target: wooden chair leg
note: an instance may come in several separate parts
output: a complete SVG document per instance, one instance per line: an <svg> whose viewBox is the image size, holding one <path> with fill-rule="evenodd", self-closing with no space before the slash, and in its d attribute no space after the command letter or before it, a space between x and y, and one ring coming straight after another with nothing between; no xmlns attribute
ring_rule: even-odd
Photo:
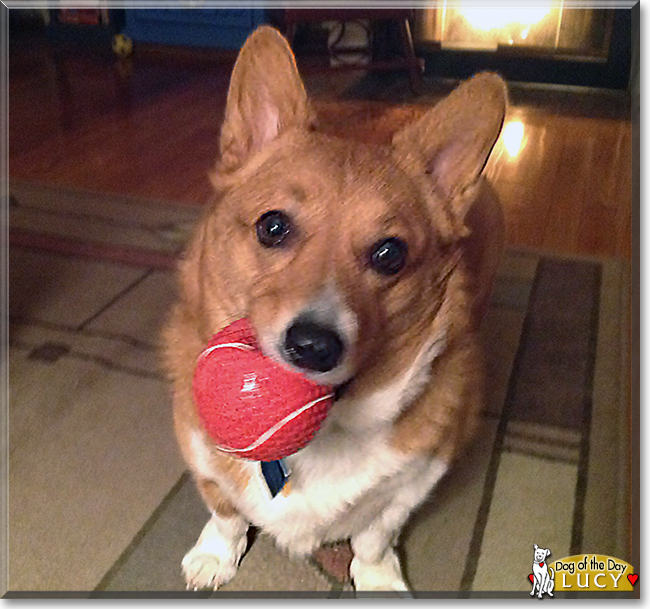
<svg viewBox="0 0 650 609"><path fill-rule="evenodd" d="M421 68L420 63L415 53L414 45L410 27L409 19L404 19L399 21L401 39L403 50L408 62L408 69L411 88L414 93L418 92L422 82L421 73Z"/></svg>
<svg viewBox="0 0 650 609"><path fill-rule="evenodd" d="M293 47L293 45L297 28L297 22L292 22L287 25L285 35L287 40L291 47Z"/></svg>

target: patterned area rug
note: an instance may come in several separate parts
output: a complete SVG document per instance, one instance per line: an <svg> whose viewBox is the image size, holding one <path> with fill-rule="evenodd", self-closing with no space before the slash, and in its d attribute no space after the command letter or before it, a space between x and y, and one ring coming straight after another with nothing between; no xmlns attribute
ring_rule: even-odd
<svg viewBox="0 0 650 609"><path fill-rule="evenodd" d="M208 517L181 462L173 439L168 391L157 362L158 329L174 293L173 265L200 211L184 206L57 189L31 184L11 184L10 335L10 590L31 596L40 591L92 591L96 594L179 594L184 590L179 561L195 540ZM407 577L417 596L528 596L533 544L552 549L552 560L579 553L609 554L630 562L630 434L626 379L629 368L628 277L624 263L614 260L562 258L531 251L508 250L501 265L491 306L483 327L489 370L489 401L476 442L410 521L400 542ZM255 536L234 580L214 596L245 593L281 595L288 591L339 597L350 591L348 572L350 552L346 543L323 548L309 561L288 558L263 534Z"/></svg>

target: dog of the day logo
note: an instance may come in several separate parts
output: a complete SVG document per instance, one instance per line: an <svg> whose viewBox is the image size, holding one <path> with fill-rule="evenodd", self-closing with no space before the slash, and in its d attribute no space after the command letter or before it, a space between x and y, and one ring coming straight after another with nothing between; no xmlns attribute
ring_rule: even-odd
<svg viewBox="0 0 650 609"><path fill-rule="evenodd" d="M537 544L534 544L533 574L528 575L533 587L530 595L534 596L537 589L537 596L541 599L544 593L553 598L553 590L555 586L554 577L555 573L553 569L548 566L546 559L551 553L550 549L539 548Z"/></svg>
<svg viewBox="0 0 650 609"><path fill-rule="evenodd" d="M588 554L571 556L548 563L547 558L552 552L548 549L540 548L534 544L533 571L529 576L532 587L531 596L536 596L541 599L545 594L552 598L554 593L560 591L622 591L633 591L639 578L630 564L620 559L605 555Z"/></svg>

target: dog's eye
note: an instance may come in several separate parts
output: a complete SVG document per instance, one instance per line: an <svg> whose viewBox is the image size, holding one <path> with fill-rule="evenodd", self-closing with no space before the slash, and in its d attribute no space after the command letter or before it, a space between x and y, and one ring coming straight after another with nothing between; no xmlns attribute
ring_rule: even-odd
<svg viewBox="0 0 650 609"><path fill-rule="evenodd" d="M393 275L399 273L405 265L407 257L408 249L407 243L396 237L390 237L381 240L374 244L370 250L370 266L377 272L384 275Z"/></svg>
<svg viewBox="0 0 650 609"><path fill-rule="evenodd" d="M274 210L265 213L256 221L256 232L258 240L262 245L269 248L278 246L283 243L292 230L292 226L290 218L283 212L278 210Z"/></svg>

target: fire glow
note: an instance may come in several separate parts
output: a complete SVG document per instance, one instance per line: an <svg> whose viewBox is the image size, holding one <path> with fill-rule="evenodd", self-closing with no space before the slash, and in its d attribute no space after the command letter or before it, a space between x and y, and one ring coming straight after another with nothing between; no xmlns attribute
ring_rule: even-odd
<svg viewBox="0 0 650 609"><path fill-rule="evenodd" d="M435 16L431 22L435 30L435 37L445 46L455 48L490 49L495 48L500 44L532 46L552 46L554 37L556 46L561 23L564 0L549 0L531 3L523 6L491 7L483 5L471 0L445 0L441 7L435 9Z"/></svg>
<svg viewBox="0 0 650 609"><path fill-rule="evenodd" d="M499 30L515 26L519 26L522 31L522 38L526 38L530 27L542 21L551 11L551 5L545 6L502 8L479 8L467 6L463 8L462 2L458 11L467 21L472 27L478 29L486 31Z"/></svg>
<svg viewBox="0 0 650 609"><path fill-rule="evenodd" d="M523 122L518 121L508 123L504 128L502 135L504 145L510 157L516 157L522 149L524 141L524 127Z"/></svg>

